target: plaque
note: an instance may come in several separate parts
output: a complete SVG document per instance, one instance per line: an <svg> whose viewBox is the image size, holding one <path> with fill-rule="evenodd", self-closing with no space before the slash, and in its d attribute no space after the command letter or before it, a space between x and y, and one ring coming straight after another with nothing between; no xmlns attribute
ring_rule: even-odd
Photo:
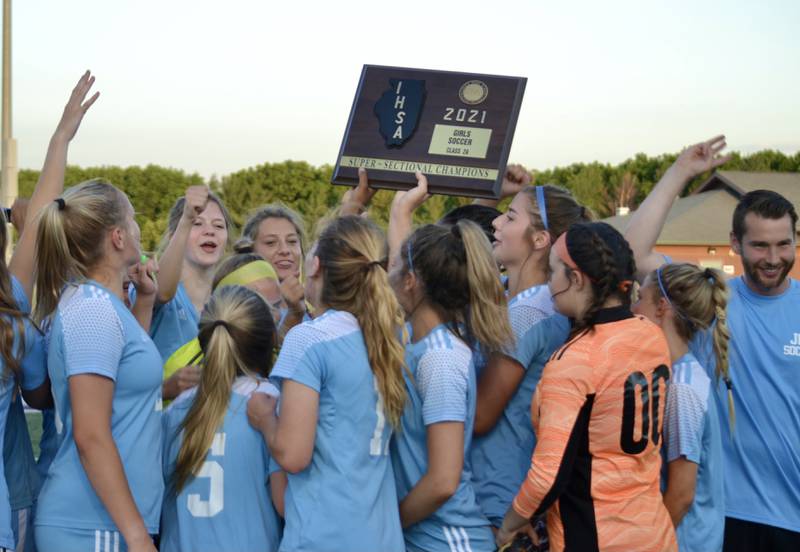
<svg viewBox="0 0 800 552"><path fill-rule="evenodd" d="M497 198L499 194L527 78L368 65L364 65L332 178L334 184L353 186L358 182L358 168L367 168L371 187L405 190L416 186L416 170L427 175L430 193L489 198Z"/></svg>

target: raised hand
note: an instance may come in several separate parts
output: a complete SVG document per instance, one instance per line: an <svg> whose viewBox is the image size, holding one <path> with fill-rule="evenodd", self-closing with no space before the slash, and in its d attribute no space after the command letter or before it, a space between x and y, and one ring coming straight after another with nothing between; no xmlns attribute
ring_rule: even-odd
<svg viewBox="0 0 800 552"><path fill-rule="evenodd" d="M84 115L99 97L100 91L96 92L87 100L85 100L87 95L95 81L95 77L87 70L79 80L72 92L56 129L55 134L69 141L74 137L80 125Z"/></svg>
<svg viewBox="0 0 800 552"><path fill-rule="evenodd" d="M531 184L531 175L522 165L516 164L507 165L501 188L500 199L514 196L523 188Z"/></svg>
<svg viewBox="0 0 800 552"><path fill-rule="evenodd" d="M367 171L363 168L358 169L359 180L358 185L346 191L342 198L342 215L361 214L369 205L377 190L370 188L367 175Z"/></svg>
<svg viewBox="0 0 800 552"><path fill-rule="evenodd" d="M403 215L410 215L426 201L431 196L428 192L428 182L426 176L420 172L416 172L417 186L407 191L398 191L395 195L391 207L391 212Z"/></svg>
<svg viewBox="0 0 800 552"><path fill-rule="evenodd" d="M208 203L210 191L208 187L204 185L197 185L188 187L185 193L185 202L182 216L189 221L192 221L204 211Z"/></svg>
<svg viewBox="0 0 800 552"><path fill-rule="evenodd" d="M677 158L673 166L681 175L684 179L689 180L702 173L715 169L730 160L731 156L730 154L722 156L718 155L727 146L724 134L720 135L706 141L687 147Z"/></svg>

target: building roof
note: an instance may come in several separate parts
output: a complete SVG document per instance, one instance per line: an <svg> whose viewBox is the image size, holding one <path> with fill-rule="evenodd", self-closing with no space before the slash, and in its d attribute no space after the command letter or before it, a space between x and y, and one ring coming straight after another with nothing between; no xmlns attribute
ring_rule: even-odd
<svg viewBox="0 0 800 552"><path fill-rule="evenodd" d="M800 173L717 171L691 195L676 200L673 205L657 242L658 245L728 245L733 213L739 198L747 192L758 189L767 189L776 191L791 201L796 207L800 206ZM611 217L604 220L623 233L632 214Z"/></svg>
<svg viewBox="0 0 800 552"><path fill-rule="evenodd" d="M800 206L800 173L765 172L717 171L701 186L693 193L698 194L717 189L723 189L732 193L738 198L746 193L759 189L766 189L774 191L789 199L796 207Z"/></svg>

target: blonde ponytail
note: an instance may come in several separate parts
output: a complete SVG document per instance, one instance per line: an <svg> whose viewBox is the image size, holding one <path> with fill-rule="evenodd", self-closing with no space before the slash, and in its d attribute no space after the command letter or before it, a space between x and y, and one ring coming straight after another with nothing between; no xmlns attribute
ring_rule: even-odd
<svg viewBox="0 0 800 552"><path fill-rule="evenodd" d="M356 318L363 334L369 362L377 383L377 388L383 401L386 417L395 428L399 427L407 396L403 377L404 349L399 339L403 328L404 320L401 308L389 284L386 266L388 253L385 237L380 229L370 221L354 215L335 219L321 232L316 249L324 275L321 297L322 303L332 308L349 312Z"/></svg>
<svg viewBox="0 0 800 552"><path fill-rule="evenodd" d="M514 341L506 304L506 299L501 282L499 271L492 255L491 246L484 232L474 223L462 220L455 225L461 235L466 255L466 270L469 292L468 324L475 337L491 351L502 351Z"/></svg>
<svg viewBox="0 0 800 552"><path fill-rule="evenodd" d="M236 376L266 377L271 367L273 350L275 342L275 326L266 303L257 293L242 286L226 286L214 293L202 314L199 326L198 340L204 355L200 381L192 404L180 427L183 431L183 439L177 458L173 480L176 494L180 492L188 482L200 469L216 433L224 420Z"/></svg>
<svg viewBox="0 0 800 552"><path fill-rule="evenodd" d="M107 231L116 226L123 226L128 212L133 210L125 194L110 184L99 180L90 180L69 189L59 198L41 209L36 241L35 288L35 319L41 323L55 310L62 290L67 283L79 281L88 278L88 273L103 256L105 242L102 238Z"/></svg>
<svg viewBox="0 0 800 552"><path fill-rule="evenodd" d="M660 282L659 293L665 295L676 314L674 322L679 335L688 342L700 330L712 329L713 348L715 357L715 372L717 380L722 379L726 387L730 426L732 431L735 424L735 413L729 367L728 353L730 336L726 321L726 310L728 298L728 289L723 275L720 271L709 268L704 269L688 263L676 263L662 266L649 277L652 282Z"/></svg>
<svg viewBox="0 0 800 552"><path fill-rule="evenodd" d="M704 274L712 287L711 302L713 303L716 321L713 331L713 348L715 353L716 363L715 371L717 379L722 379L726 387L730 428L732 433L735 426L735 412L732 388L732 384L729 373L729 361L728 354L730 335L726 318L726 309L728 297L727 286L720 272L707 268Z"/></svg>

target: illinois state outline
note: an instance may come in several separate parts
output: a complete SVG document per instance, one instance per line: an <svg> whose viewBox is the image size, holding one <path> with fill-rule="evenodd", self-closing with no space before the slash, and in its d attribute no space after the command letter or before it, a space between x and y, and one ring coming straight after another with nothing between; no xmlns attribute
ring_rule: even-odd
<svg viewBox="0 0 800 552"><path fill-rule="evenodd" d="M385 141L387 146L401 147L412 135L416 128L425 98L425 81L410 79L389 79L390 89L385 92L375 104L374 112L379 121L379 130ZM397 122L400 111L404 113L401 124ZM399 127L401 137L396 136Z"/></svg>

